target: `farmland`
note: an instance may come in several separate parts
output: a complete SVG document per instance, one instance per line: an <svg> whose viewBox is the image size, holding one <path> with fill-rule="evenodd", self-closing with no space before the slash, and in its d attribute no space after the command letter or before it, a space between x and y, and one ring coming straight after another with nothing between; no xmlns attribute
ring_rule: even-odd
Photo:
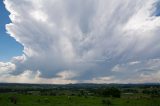
<svg viewBox="0 0 160 106"><path fill-rule="evenodd" d="M1 84L0 89L0 106L160 106L160 86L151 84L152 85L146 85L142 84L136 85L131 85L125 84L127 85L119 84L79 84L59 85L44 85L24 84Z"/></svg>

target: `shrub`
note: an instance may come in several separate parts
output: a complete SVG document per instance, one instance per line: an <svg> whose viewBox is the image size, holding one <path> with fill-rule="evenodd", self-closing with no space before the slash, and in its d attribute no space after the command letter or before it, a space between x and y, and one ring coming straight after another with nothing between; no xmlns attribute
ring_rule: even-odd
<svg viewBox="0 0 160 106"><path fill-rule="evenodd" d="M106 97L115 97L120 98L121 94L120 90L116 88L112 88L114 87L106 89L105 88L102 92L102 95Z"/></svg>
<svg viewBox="0 0 160 106"><path fill-rule="evenodd" d="M17 104L17 103L18 100L16 96L13 96L9 97L11 103L16 104Z"/></svg>
<svg viewBox="0 0 160 106"><path fill-rule="evenodd" d="M112 104L111 100L107 99L103 99L102 101L102 105L103 104L107 106L111 106Z"/></svg>

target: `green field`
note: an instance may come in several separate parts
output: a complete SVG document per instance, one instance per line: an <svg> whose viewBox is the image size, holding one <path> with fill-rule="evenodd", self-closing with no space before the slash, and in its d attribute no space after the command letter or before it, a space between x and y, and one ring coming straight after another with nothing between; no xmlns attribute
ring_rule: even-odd
<svg viewBox="0 0 160 106"><path fill-rule="evenodd" d="M47 96L31 95L15 94L11 94L5 93L7 94L0 94L0 106L160 106L160 98L148 99L150 98L129 98L125 97L119 98L108 98L92 96L84 97L86 96ZM17 103L15 104L11 102L9 98L12 96L16 96L17 98ZM109 103L105 101L109 101L111 103Z"/></svg>
<svg viewBox="0 0 160 106"><path fill-rule="evenodd" d="M124 84L108 84L110 85L104 84L77 84L61 85L57 85L25 84L0 84L0 106L160 106L160 85L154 84Z"/></svg>

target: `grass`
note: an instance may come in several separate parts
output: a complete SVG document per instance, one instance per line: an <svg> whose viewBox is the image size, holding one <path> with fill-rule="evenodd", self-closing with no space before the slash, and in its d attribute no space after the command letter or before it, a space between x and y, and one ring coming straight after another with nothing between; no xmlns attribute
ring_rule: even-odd
<svg viewBox="0 0 160 106"><path fill-rule="evenodd" d="M102 102L102 100L107 100L111 101L111 104L113 104L109 106L160 106L160 98L156 98L152 99L144 98L136 99L138 98L124 98L126 97L120 98L111 98L97 97L91 96L87 97L81 96L69 96L71 97L65 96L46 96L32 95L14 94L0 94L0 106L108 106L107 104ZM17 104L13 104L9 99L9 97L13 96L13 95L17 97L18 99Z"/></svg>

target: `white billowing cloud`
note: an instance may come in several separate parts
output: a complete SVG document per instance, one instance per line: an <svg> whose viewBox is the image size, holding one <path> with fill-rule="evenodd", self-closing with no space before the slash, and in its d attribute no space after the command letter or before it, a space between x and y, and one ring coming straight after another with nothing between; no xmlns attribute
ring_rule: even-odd
<svg viewBox="0 0 160 106"><path fill-rule="evenodd" d="M3 75L5 73L9 73L15 70L16 68L15 64L14 64L10 62L5 62L7 63L3 62L0 62L0 75Z"/></svg>
<svg viewBox="0 0 160 106"><path fill-rule="evenodd" d="M62 78L63 79L68 79L73 78L77 76L78 75L70 71L62 71L64 72L59 72L57 75L57 76Z"/></svg>
<svg viewBox="0 0 160 106"><path fill-rule="evenodd" d="M17 41L22 44L24 48L22 56L14 57L11 62L11 63L16 65L16 69L10 74L12 81L19 79L23 79L22 82L30 82L34 81L34 83L38 82L55 83L90 82L121 82L125 81L128 82L132 81L143 72L134 70L139 69L150 69L151 65L146 68L149 61L160 58L159 54L160 50L159 42L160 38L159 36L160 18L154 15L155 9L156 8L154 4L158 2L158 0L113 0L112 1L106 0L67 0L5 0L4 2L7 9L11 14L10 15L11 23L6 25L6 28L9 34ZM154 83L159 78L153 78L155 74L148 74ZM158 72L160 63L156 63L156 65L152 65ZM29 80L31 73L36 74ZM130 73L134 76L130 78ZM144 79L147 79L145 75ZM140 82L146 81L148 80L144 80Z"/></svg>
<svg viewBox="0 0 160 106"><path fill-rule="evenodd" d="M34 11L29 15L34 16L32 17L36 19L34 20L45 22L47 19L47 15L40 11Z"/></svg>
<svg viewBox="0 0 160 106"><path fill-rule="evenodd" d="M13 57L11 62L14 63L18 63L16 62L21 63L22 63L26 60L26 56L23 54L24 55L20 56Z"/></svg>
<svg viewBox="0 0 160 106"><path fill-rule="evenodd" d="M90 80L86 80L83 82L87 83L85 82L90 83L101 83L105 84L110 83L123 83L117 80L112 76L104 76L106 77L102 77L94 78Z"/></svg>
<svg viewBox="0 0 160 106"><path fill-rule="evenodd" d="M38 71L34 72L29 70L25 70L24 72L18 75L14 75L8 74L1 75L0 80L3 82L19 83L25 83L23 82L28 83L42 83L47 84L45 83L50 84L50 83L59 84L74 83L78 82L75 80L68 80L60 77L48 79L46 78L41 78L40 75L41 73Z"/></svg>

